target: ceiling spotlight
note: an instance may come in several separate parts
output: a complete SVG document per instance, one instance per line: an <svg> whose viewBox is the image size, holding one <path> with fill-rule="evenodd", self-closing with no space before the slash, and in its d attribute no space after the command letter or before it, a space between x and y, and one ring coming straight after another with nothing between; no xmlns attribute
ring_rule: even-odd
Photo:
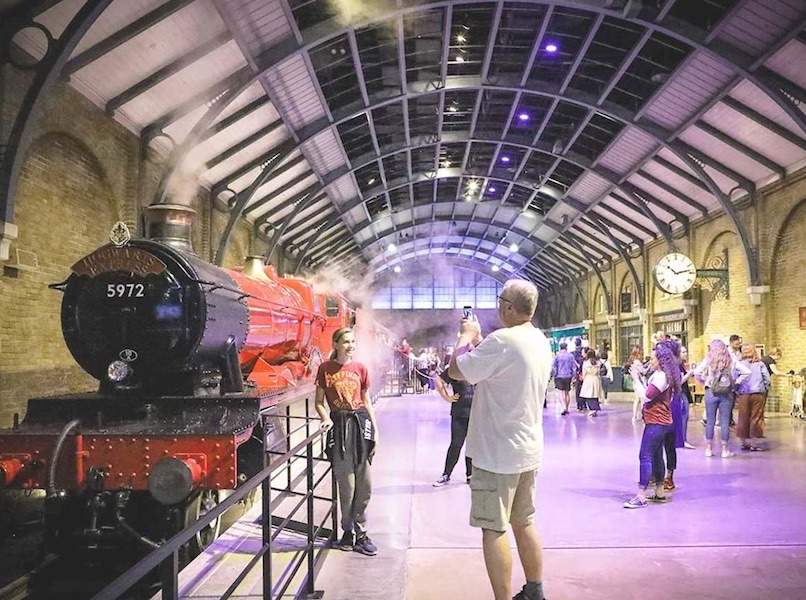
<svg viewBox="0 0 806 600"><path fill-rule="evenodd" d="M528 113L522 112L518 115L518 119L523 122L529 121L530 117Z"/></svg>
<svg viewBox="0 0 806 600"><path fill-rule="evenodd" d="M519 251L519 247L518 244L513 242L513 243L510 244L508 248L510 252L515 253Z"/></svg>
<svg viewBox="0 0 806 600"><path fill-rule="evenodd" d="M501 268L497 265L492 265L491 270L494 272L498 272L500 269Z"/></svg>
<svg viewBox="0 0 806 600"><path fill-rule="evenodd" d="M464 43L466 42L466 38L464 34L461 33L456 36L456 41L459 43Z"/></svg>
<svg viewBox="0 0 806 600"><path fill-rule="evenodd" d="M400 274L398 273L400 273L402 269L401 269L400 265L395 265L393 269L394 273Z"/></svg>
<svg viewBox="0 0 806 600"><path fill-rule="evenodd" d="M396 252L398 248L397 248L396 244L392 243L389 243L387 247L387 251L392 253Z"/></svg>
<svg viewBox="0 0 806 600"><path fill-rule="evenodd" d="M460 55L457 55L455 59L456 62L459 63L464 63L465 61L464 57Z"/></svg>
<svg viewBox="0 0 806 600"><path fill-rule="evenodd" d="M510 158L509 156L505 155L501 157L501 162L505 163L509 163L511 159Z"/></svg>
<svg viewBox="0 0 806 600"><path fill-rule="evenodd" d="M369 185L373 185L375 183L376 179L377 178L373 177L369 179L367 183Z"/></svg>
<svg viewBox="0 0 806 600"><path fill-rule="evenodd" d="M553 53L557 52L558 48L557 44L553 43L548 43L545 47L545 51L549 53Z"/></svg>
<svg viewBox="0 0 806 600"><path fill-rule="evenodd" d="M458 110L457 106L454 104L453 104L447 108L448 112L452 112L453 113L457 112Z"/></svg>
<svg viewBox="0 0 806 600"><path fill-rule="evenodd" d="M466 188L468 192L474 192L478 190L480 185L478 180L472 179L467 182Z"/></svg>
<svg viewBox="0 0 806 600"><path fill-rule="evenodd" d="M495 193L496 191L496 190L495 186L491 186L488 188L488 192L491 193Z"/></svg>

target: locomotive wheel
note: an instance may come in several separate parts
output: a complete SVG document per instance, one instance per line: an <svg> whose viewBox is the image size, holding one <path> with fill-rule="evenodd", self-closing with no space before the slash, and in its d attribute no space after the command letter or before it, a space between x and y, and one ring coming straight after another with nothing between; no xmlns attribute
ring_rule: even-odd
<svg viewBox="0 0 806 600"><path fill-rule="evenodd" d="M185 511L186 517L185 522L187 526L191 524L214 508L224 499L226 492L215 490L204 490L194 495L190 500ZM220 534L221 530L221 515L208 525L198 532L190 543L191 551L194 556L206 549Z"/></svg>

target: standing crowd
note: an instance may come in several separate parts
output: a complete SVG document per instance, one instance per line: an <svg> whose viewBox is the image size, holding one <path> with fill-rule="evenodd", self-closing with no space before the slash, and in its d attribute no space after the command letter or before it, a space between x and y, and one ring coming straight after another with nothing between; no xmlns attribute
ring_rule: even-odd
<svg viewBox="0 0 806 600"><path fill-rule="evenodd" d="M400 347L401 371L412 369L421 379L422 388L435 389L450 406L450 439L442 472L433 487L448 486L465 445L465 479L470 488L470 525L481 529L483 557L495 600L543 600L542 544L534 524L535 484L543 456L543 411L550 377L561 396L563 418L569 415L571 390L575 395L577 411L594 418L601 414L614 376L606 348L598 354L577 339L571 352L564 342L552 359L549 341L531 322L539 298L535 286L523 280L509 280L498 299L498 314L503 327L483 337L476 317L462 318L455 350L442 358L431 348L415 354L404 339ZM718 339L711 342L704 360L691 365L686 348L664 333L654 335L651 355L645 358L639 346L633 348L624 370L631 377L634 393L633 420L645 423L638 454L639 480L637 493L623 505L630 510L668 501L676 485L677 449L695 447L688 440L689 406L694 402L690 382L699 381L704 389L706 457L732 458L730 439L734 407L738 407L735 431L742 451L766 451L764 410L772 375L781 375L776 365L782 354L777 348L761 359L753 344L744 343L739 335L731 336L728 344ZM316 404L337 486L343 534L336 547L372 556L379 550L368 535L366 511L372 493L370 466L379 443L378 424L367 392L369 385L367 369L353 359L356 341L350 329L337 331L333 337L333 356L318 368ZM512 557L507 532L511 527L527 584L513 597L511 589ZM719 446L713 445L718 430Z"/></svg>

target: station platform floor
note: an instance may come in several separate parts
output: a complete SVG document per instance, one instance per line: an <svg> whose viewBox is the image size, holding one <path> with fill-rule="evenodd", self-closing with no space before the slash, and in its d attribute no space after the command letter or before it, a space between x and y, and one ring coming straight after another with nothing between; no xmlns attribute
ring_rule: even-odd
<svg viewBox="0 0 806 600"><path fill-rule="evenodd" d="M806 423L784 416L768 418L769 452L739 454L731 459L705 458L700 410L692 412L688 437L698 448L678 451L677 488L670 503L629 511L621 506L634 492L638 474L637 454L643 424L631 422L629 396L616 394L597 419L574 412L563 418L551 395L544 419L546 449L543 469L538 478L536 520L544 542L544 589L549 600L710 599L719 600L806 599ZM330 550L315 586L330 600L488 600L492 598L483 562L480 532L468 525L470 495L460 458L451 484L441 488L431 487L442 470L449 439L449 407L440 397L433 394L382 398L377 405L381 440L372 469L373 495L369 510L369 532L381 550L376 558ZM514 554L513 591L519 590L524 579Z"/></svg>

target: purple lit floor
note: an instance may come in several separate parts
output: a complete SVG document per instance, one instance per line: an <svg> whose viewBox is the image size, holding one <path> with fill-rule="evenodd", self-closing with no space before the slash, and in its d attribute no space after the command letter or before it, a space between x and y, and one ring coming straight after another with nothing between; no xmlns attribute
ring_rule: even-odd
<svg viewBox="0 0 806 600"><path fill-rule="evenodd" d="M632 511L621 507L634 490L637 477L637 455L642 426L631 422L629 402L614 400L597 420L576 413L560 418L558 406L550 401L544 420L546 451L544 468L538 479L538 525L545 544L545 591L550 600L593 599L806 599L806 423L781 416L768 419L768 436L774 449L770 452L738 455L727 460L704 457L699 410L691 416L688 436L698 449L678 451L677 490L671 503ZM480 532L468 526L469 490L464 482L463 459L454 471L455 484L433 489L432 482L440 475L449 438L448 405L435 395L382 398L378 405L382 440L373 469L373 495L369 515L370 533L381 549L375 559L332 550L316 583L328 599L491 600L480 547ZM515 558L512 589L519 590L524 580Z"/></svg>

